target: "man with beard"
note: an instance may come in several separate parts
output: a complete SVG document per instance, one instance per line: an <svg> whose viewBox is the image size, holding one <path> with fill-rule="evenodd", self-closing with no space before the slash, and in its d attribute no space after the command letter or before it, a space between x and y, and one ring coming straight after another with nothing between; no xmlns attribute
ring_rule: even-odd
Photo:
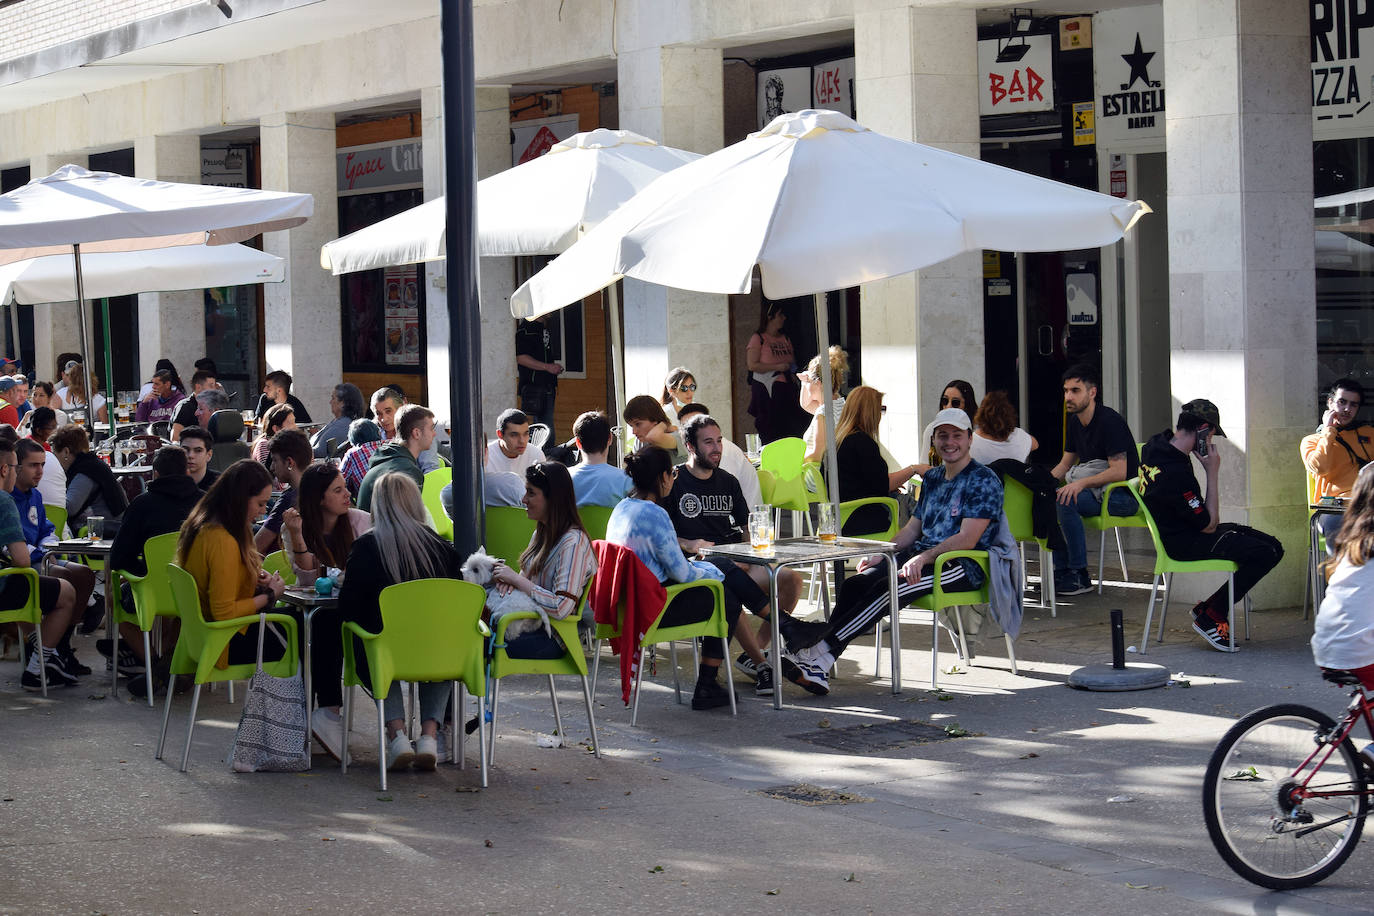
<svg viewBox="0 0 1374 916"><path fill-rule="evenodd" d="M1116 411L1097 402L1099 376L1094 368L1081 364L1072 367L1062 375L1065 406L1069 415L1066 447L1060 462L1051 472L1053 477L1066 482L1057 492L1059 522L1067 545L1066 550L1054 552L1056 595L1062 597L1086 593L1094 587L1087 569L1085 534L1082 518L1100 515L1104 488L1111 483L1136 477L1139 461L1135 440L1125 421ZM1119 488L1109 498L1108 511L1111 515L1132 516L1139 511L1134 496Z"/></svg>
<svg viewBox="0 0 1374 916"><path fill-rule="evenodd" d="M1342 377L1332 384L1320 426L1315 433L1304 437L1301 443L1301 455L1308 472L1314 479L1313 498L1317 500L1329 497L1341 498L1349 496L1360 469L1374 458L1374 427L1359 423L1357 418L1363 402L1363 388L1357 380ZM1329 554L1332 548L1332 540L1344 518L1342 514L1327 513L1318 516L1317 523L1325 537Z"/></svg>

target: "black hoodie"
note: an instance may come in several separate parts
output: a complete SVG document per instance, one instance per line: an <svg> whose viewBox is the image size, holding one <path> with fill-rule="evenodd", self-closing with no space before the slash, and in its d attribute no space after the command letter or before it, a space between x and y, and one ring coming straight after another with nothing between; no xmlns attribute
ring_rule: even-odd
<svg viewBox="0 0 1374 916"><path fill-rule="evenodd" d="M172 475L153 479L148 485L147 490L132 501L124 513L121 526L112 543L108 561L108 568L128 571L136 575L147 575L146 564L142 555L144 544L150 538L178 530L203 494L189 475Z"/></svg>
<svg viewBox="0 0 1374 916"><path fill-rule="evenodd" d="M1166 542L1174 535L1200 533L1210 522L1210 516L1205 504L1205 495L1194 474L1190 456L1171 444L1172 431L1167 429L1150 438L1142 449L1139 472L1141 478L1143 499L1158 528L1162 540Z"/></svg>

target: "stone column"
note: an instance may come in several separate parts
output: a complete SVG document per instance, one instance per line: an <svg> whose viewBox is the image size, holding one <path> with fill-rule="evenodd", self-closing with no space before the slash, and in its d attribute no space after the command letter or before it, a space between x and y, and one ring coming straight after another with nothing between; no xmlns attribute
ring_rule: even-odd
<svg viewBox="0 0 1374 916"><path fill-rule="evenodd" d="M308 193L314 195L314 214L304 225L290 230L265 234L264 249L287 260L285 282L266 285L265 327L267 371L284 370L294 376L293 391L314 417L329 418L328 401L331 388L340 381L342 368L341 318L337 279L319 266L319 247L338 236L335 119L332 112L275 113L260 119L262 188Z"/></svg>
<svg viewBox="0 0 1374 916"><path fill-rule="evenodd" d="M206 355L206 345L203 290L139 294L138 307L139 349L139 379L150 378L158 358L170 358L188 384L195 360ZM200 185L202 164L199 135L175 135L142 137L135 140L135 177Z"/></svg>
<svg viewBox="0 0 1374 916"><path fill-rule="evenodd" d="M1307 522L1297 443L1318 421L1313 412L1316 352L1313 223L1312 135L1307 5L1274 0L1164 0L1165 74L1169 90L1167 167L1168 173L1171 373L1174 410L1190 399L1204 396L1217 404L1228 439L1221 439L1221 519L1248 524L1281 538L1286 552L1284 563L1252 592L1256 607L1298 605L1304 588ZM1176 576L1178 592L1198 599L1216 587L1215 576Z"/></svg>
<svg viewBox="0 0 1374 916"><path fill-rule="evenodd" d="M728 436L732 434L732 379L729 334L728 297L671 289L626 279L623 289L626 398L645 393L659 396L668 369L681 365L693 371L699 388L696 399L708 405ZM647 136L665 145L705 154L723 147L723 67L720 49L654 47L620 53L618 60L619 113L621 127Z"/></svg>
<svg viewBox="0 0 1374 916"><path fill-rule="evenodd" d="M33 314L35 365L30 367L38 380L52 380L58 387L62 384L55 375L61 368L54 365L57 354L64 352L79 352L81 348L80 311L76 302L33 305ZM36 156L30 160L30 179L45 177L67 163L88 167L88 155L67 153ZM88 312L89 327L93 346L96 335L95 314ZM88 364L92 356L86 354Z"/></svg>
<svg viewBox="0 0 1374 916"><path fill-rule="evenodd" d="M933 416L942 386L954 377L968 380L981 397L984 387L984 336L979 253L974 251L903 277L866 284L861 288L862 381L887 393L888 412L882 436L902 462L924 460L928 445L921 442L921 430ZM859 123L881 133L975 157L979 156L980 122L978 109L975 11L971 9L925 9L892 0L876 0L855 12L855 93Z"/></svg>

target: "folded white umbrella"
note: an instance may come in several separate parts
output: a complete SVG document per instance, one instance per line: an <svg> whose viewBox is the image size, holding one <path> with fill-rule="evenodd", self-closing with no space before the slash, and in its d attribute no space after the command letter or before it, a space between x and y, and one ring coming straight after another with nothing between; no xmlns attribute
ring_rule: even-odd
<svg viewBox="0 0 1374 916"><path fill-rule="evenodd" d="M784 115L742 141L671 172L632 199L514 293L511 303L514 316L534 317L565 306L625 276L683 289L725 294L747 293L755 264L760 270L764 294L773 300L808 295L908 273L970 250L1037 251L1094 248L1116 241L1149 207L874 132L835 111L808 110Z"/></svg>
<svg viewBox="0 0 1374 916"><path fill-rule="evenodd" d="M663 176L615 212L518 289L510 299L513 316L531 318L561 308L627 276L669 287L721 294L749 292L755 265L759 267L764 295L773 300L812 295L908 273L971 250L1034 251L1072 250L1114 243L1149 207L1140 201L1131 202L873 132L834 110L805 110L780 116L758 133ZM827 412L827 472L837 516L839 491L833 427L835 419ZM816 302L818 352L825 353L829 345L824 303ZM824 390L833 390L828 359L821 361Z"/></svg>
<svg viewBox="0 0 1374 916"><path fill-rule="evenodd" d="M129 295L145 292L184 290L282 281L284 277L284 259L240 244L218 246L196 245L133 252L83 255L84 293L92 299ZM77 299L71 256L50 256L0 265L0 304L30 304L71 301Z"/></svg>

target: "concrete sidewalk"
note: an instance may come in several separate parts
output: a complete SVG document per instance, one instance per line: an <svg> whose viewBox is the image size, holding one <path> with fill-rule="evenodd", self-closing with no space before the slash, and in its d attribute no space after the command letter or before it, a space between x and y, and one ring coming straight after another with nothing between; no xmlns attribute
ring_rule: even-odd
<svg viewBox="0 0 1374 916"><path fill-rule="evenodd" d="M1272 894L1241 881L1219 860L1205 834L1199 798L1203 767L1229 722L1258 705L1295 700L1335 713L1345 697L1317 679L1306 642L1312 625L1295 610L1255 613L1253 638L1236 656L1214 652L1190 631L1186 607L1174 606L1164 644L1147 655L1191 684L1138 693L1084 693L1063 686L1075 666L1108 660L1107 609L1126 609L1128 642L1138 642L1148 593L1140 587L1109 586L1105 592L1063 601L1058 619L1030 607L1017 649L1021 673L1011 676L1000 641L929 691L929 628L903 626L904 692L891 694L885 657L876 678L871 641L863 640L841 659L830 697L814 698L789 684L779 713L740 677L741 711L698 713L674 703L666 659L641 703L639 727L630 729L612 664L604 664L596 709L604 758L596 761L582 745L539 749L535 735L553 728L546 686L535 678L507 680L490 789L479 791L473 740L468 770L392 774L388 793L377 792L375 714L360 703L348 776L322 754L309 774L232 775L222 762L238 718L222 691L204 696L188 774L152 758L162 711L108 696L102 677L44 699L18 690L18 664L0 662L1 912L250 912L371 907L393 912L721 911L1119 913L1349 913L1369 910L1374 849L1365 846L1327 883L1304 891ZM567 681L559 692L570 743L588 739L579 688ZM913 744L892 725L911 721L966 730L968 736ZM802 784L846 794L834 804L803 804L765 791ZM167 757L177 761L189 699L176 698ZM99 662L91 640L81 639L81 656ZM956 662L946 643L941 666Z"/></svg>

